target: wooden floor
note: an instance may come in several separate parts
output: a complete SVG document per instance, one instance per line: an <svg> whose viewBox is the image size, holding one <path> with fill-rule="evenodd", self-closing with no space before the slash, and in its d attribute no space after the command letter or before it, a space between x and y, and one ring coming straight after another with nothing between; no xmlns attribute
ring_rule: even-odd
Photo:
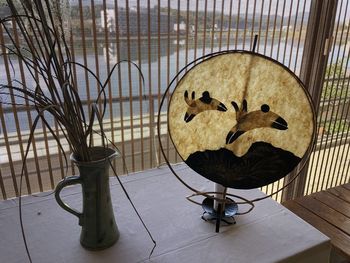
<svg viewBox="0 0 350 263"><path fill-rule="evenodd" d="M331 242L334 250L350 262L350 184L346 184L344 185L335 187L293 200L285 201L283 205L326 235L331 238Z"/></svg>

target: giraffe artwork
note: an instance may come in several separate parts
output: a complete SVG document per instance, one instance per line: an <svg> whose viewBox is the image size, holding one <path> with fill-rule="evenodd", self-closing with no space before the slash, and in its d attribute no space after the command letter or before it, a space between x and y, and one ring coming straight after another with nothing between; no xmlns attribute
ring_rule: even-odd
<svg viewBox="0 0 350 263"><path fill-rule="evenodd" d="M314 111L309 94L297 76L287 68L278 62L259 54L245 51L233 51L208 58L197 64L185 73L175 88L169 102L168 111L170 137L177 151L186 164L199 174L212 181L227 187L241 189L249 189L263 186L276 181L282 178L294 170L309 148L313 140L315 129Z"/></svg>

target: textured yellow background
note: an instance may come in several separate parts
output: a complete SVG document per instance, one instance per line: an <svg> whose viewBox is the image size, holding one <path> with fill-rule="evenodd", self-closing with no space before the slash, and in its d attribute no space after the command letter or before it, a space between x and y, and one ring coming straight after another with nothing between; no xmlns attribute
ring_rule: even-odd
<svg viewBox="0 0 350 263"><path fill-rule="evenodd" d="M252 144L257 141L263 141L293 153L300 158L304 155L310 143L314 127L312 112L309 102L301 86L295 78L281 66L265 58L247 53L231 53L210 58L191 69L181 80L175 89L169 105L169 128L171 137L180 155L186 160L190 154L197 151L216 150L224 147L232 151L239 156L244 155ZM226 145L225 140L229 131L236 123L235 111L230 102L235 101L240 108L245 91L248 105L248 111L260 110L261 104L268 104L271 110L283 118L288 122L288 130L279 130L271 128L261 128L249 131L244 134L231 144ZM203 91L209 91L211 97L215 98L225 104L228 109L226 112L214 111L213 110L200 113L193 120L187 123L183 120L187 107L184 98L184 93L187 89L191 98L192 91L196 91L196 99L200 98Z"/></svg>

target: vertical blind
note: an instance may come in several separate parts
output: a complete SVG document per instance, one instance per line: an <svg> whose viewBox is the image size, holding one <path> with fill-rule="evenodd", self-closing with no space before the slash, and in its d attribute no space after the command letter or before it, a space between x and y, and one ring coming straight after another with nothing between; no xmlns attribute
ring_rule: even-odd
<svg viewBox="0 0 350 263"><path fill-rule="evenodd" d="M104 80L113 66L120 61L125 60L133 61L140 69L145 80L144 85L138 69L129 63L122 63L116 69L108 86L108 108L104 122L108 137L119 147L122 156L115 163L118 174L124 174L159 166L164 163L157 141L157 136L161 136L169 161L173 163L181 162L167 134L166 106L161 113L161 134L157 134L156 124L159 104L165 90L172 79L181 68L198 57L217 51L235 49L252 50L254 34L259 36L256 51L280 61L299 76L303 55L311 0L296 1L292 0L277 1L273 0L197 0L193 1L153 0L144 1L136 0L115 1L99 0L72 0L70 8L70 24L72 33L69 41L74 59L93 70L100 79ZM323 88L323 94L318 115L318 141L310 162L306 191L308 193L333 185L348 181L349 153L348 139L349 107L348 92L349 80L349 32L348 1L340 1L334 39ZM0 104L0 198L5 199L19 195L19 177L27 139L34 114L33 108L27 105L17 107ZM66 174L64 161L57 145L43 125L37 129L25 169L23 193L31 194L51 189L64 177L75 172L71 166ZM32 81L28 78L21 62L5 54L0 60L1 82L9 82L17 77L28 85ZM85 107L97 97L98 85L86 72L75 69L74 74L78 84L78 91L84 102ZM262 189L267 193L271 193L283 186L283 179ZM2 28L0 28L0 44L6 43ZM1 15L6 16L6 9L2 7ZM280 201L280 193L273 197ZM12 101L16 98L1 98ZM17 41L21 42L21 37L17 35ZM95 145L100 144L96 136ZM67 144L65 150L69 153Z"/></svg>
<svg viewBox="0 0 350 263"><path fill-rule="evenodd" d="M350 10L349 1L342 0L338 2L336 13L332 39L330 39L332 45L329 52L326 71L321 94L317 119L318 136L316 146L310 160L305 190L305 195L318 191L349 182L349 166L350 162L349 149L349 135L350 115L349 110L350 92L349 87L350 81L350 66L349 62L350 54L350 47L349 28L350 30L349 16Z"/></svg>

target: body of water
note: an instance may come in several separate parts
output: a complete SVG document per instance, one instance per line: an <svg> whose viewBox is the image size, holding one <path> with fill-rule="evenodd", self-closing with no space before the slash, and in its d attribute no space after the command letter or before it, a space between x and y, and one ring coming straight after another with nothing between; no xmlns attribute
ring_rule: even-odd
<svg viewBox="0 0 350 263"><path fill-rule="evenodd" d="M113 102L112 109L113 118L120 118L122 109L124 117L130 116L130 111L135 115L139 115L141 108L143 114L148 113L153 108L156 113L158 110L158 98L157 94L163 94L167 87L169 80L171 81L180 69L196 58L200 57L206 54L219 51L219 41L216 36L213 42L209 38L204 44L202 40L198 40L196 47L195 40L191 38L186 44L186 39L169 39L161 39L158 43L158 39L152 39L149 45L147 39L140 42L136 40L125 41L127 40L120 41L119 45L115 42L110 43L108 47L102 43L98 43L96 55L92 42L87 42L86 57L88 66L92 71L97 72L100 80L104 82L107 76L107 70L108 62L110 68L119 61L125 59L131 60L140 66L145 79L145 86L139 87L140 79L138 70L132 66L129 74L129 67L127 63L120 65L120 75L117 69L114 72L110 82L110 87L107 91L107 95L113 98L126 97L137 97L141 96L143 99L141 106L139 99L133 101L132 104L128 101L118 102ZM264 41L261 41L256 51L271 57L279 61L288 67L297 74L299 73L303 51L302 45L297 49L297 42L290 43L286 42L268 41L266 47ZM84 70L77 68L78 89L82 100L88 100L88 94L86 89L88 81L90 100L94 100L97 97L98 91L95 79L90 75L86 81ZM5 120L7 132L15 132L16 130L13 111L8 106L4 105L5 115ZM29 130L27 111L21 111L17 113L21 130ZM233 40L228 49L249 49L250 44L250 40L244 44L243 41L239 41L236 47ZM77 62L84 63L84 57L82 48L75 48L75 59ZM13 68L12 74L16 78L20 80L20 74L18 61L12 60ZM0 63L0 77L2 84L7 82L4 64L2 60ZM227 40L222 40L222 50L227 50ZM28 87L32 87L34 83L29 78L25 80ZM155 95L152 101L153 107L150 107L149 95ZM6 98L2 95L2 101L10 101L10 98ZM108 109L105 117L108 119L111 113ZM31 112L32 116L35 116L35 112ZM107 53L109 57L109 61L107 61ZM95 65L98 60L98 67ZM167 107L163 107L164 112Z"/></svg>

